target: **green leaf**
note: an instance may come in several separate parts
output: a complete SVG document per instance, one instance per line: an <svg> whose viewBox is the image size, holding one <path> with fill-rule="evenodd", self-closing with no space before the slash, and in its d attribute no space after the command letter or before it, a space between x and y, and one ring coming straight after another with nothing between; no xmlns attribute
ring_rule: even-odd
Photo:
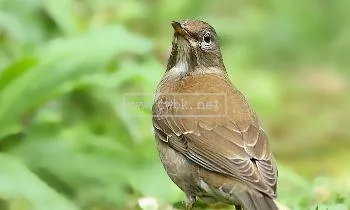
<svg viewBox="0 0 350 210"><path fill-rule="evenodd" d="M74 16L73 9L73 3L75 3L71 0L59 0L61 1L53 0L43 0L43 5L44 7L50 15L51 17L62 30L64 33L69 35L74 34L78 31L78 26Z"/></svg>
<svg viewBox="0 0 350 210"><path fill-rule="evenodd" d="M336 204L332 205L317 205L316 207L312 207L311 209L320 210L347 210L349 209L346 205L342 204Z"/></svg>
<svg viewBox="0 0 350 210"><path fill-rule="evenodd" d="M13 63L4 69L0 71L0 91L7 85L17 78L21 76L23 74L29 69L37 64L37 59L29 57L27 57Z"/></svg>
<svg viewBox="0 0 350 210"><path fill-rule="evenodd" d="M66 199L58 194L54 191L48 186L39 179L20 162L12 157L4 154L0 154L0 198L1 198L9 203L12 209L31 210L78 210L78 208Z"/></svg>
<svg viewBox="0 0 350 210"><path fill-rule="evenodd" d="M9 126L12 127L15 125L19 126L19 119L26 113L35 109L50 99L66 93L71 90L77 85L79 85L79 80L84 76L104 71L109 62L118 55L128 52L135 53L147 53L151 48L151 44L148 40L130 33L120 26L112 26L95 29L80 37L68 39L58 39L51 42L39 52L39 60L37 65L23 73L11 83L4 87L0 93L0 139L4 136Z"/></svg>
<svg viewBox="0 0 350 210"><path fill-rule="evenodd" d="M28 129L26 141L11 151L12 155L19 157L40 177L41 177L54 189L67 195L80 195L73 199L82 199L89 203L98 200L98 202L111 202L115 204L122 204L126 195L124 187L127 183L127 179L134 171L131 170L135 157L132 150L124 148L120 143L109 138L92 134L84 125L80 125L64 129L60 132L46 131L50 129L46 126Z"/></svg>

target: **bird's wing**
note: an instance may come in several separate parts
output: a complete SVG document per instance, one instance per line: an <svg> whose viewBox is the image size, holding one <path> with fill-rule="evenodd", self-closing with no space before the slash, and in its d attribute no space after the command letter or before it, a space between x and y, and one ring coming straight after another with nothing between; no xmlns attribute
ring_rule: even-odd
<svg viewBox="0 0 350 210"><path fill-rule="evenodd" d="M197 164L209 170L225 174L239 180L256 189L272 197L276 197L277 169L272 155L269 148L268 140L264 132L259 125L249 124L243 129L236 125L234 121L227 120L225 123L212 124L212 119L206 118L191 118L173 117L169 115L167 117L157 116L153 116L153 123L156 137L161 140L168 143L168 145L178 151Z"/></svg>

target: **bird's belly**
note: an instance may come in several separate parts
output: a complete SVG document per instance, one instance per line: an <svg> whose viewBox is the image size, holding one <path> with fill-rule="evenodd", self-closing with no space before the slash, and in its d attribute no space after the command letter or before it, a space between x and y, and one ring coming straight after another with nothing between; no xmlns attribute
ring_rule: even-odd
<svg viewBox="0 0 350 210"><path fill-rule="evenodd" d="M157 144L161 161L167 173L174 183L183 191L188 195L196 196L202 200L208 203L214 203L221 202L219 203L233 204L237 202L234 195L230 193L223 191L223 188L229 185L234 188L237 183L230 179L216 174L215 179L207 180L205 177L209 174L214 174L216 172L211 172L199 166L186 158L186 157L167 145L168 144L160 140L157 140Z"/></svg>
<svg viewBox="0 0 350 210"><path fill-rule="evenodd" d="M157 140L157 144L161 161L167 173L174 183L183 191L187 194L194 195L197 193L197 187L195 178L197 171L197 167L189 160L184 156L172 148L167 145L166 143L161 140Z"/></svg>

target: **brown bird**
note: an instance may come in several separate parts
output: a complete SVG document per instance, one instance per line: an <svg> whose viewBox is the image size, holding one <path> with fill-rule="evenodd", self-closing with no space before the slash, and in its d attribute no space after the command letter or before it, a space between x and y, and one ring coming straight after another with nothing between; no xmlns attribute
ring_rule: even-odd
<svg viewBox="0 0 350 210"><path fill-rule="evenodd" d="M258 120L257 116L248 104L242 93L238 91L230 81L223 62L218 38L214 28L205 22L196 20L187 20L171 23L175 31L170 55L166 71L158 86L153 107L153 123L156 140L161 160L168 175L179 188L186 193L186 209L191 209L197 198L209 203L222 202L231 205L235 205L236 209L257 210L273 210L278 209L274 201L276 197L277 175L277 169L274 158L271 152L267 137Z"/></svg>

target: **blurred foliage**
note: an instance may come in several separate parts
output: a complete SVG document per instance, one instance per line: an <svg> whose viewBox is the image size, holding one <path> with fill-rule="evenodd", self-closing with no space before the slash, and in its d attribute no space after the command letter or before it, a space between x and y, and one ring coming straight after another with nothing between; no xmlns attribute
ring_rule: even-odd
<svg viewBox="0 0 350 210"><path fill-rule="evenodd" d="M125 93L153 93L163 73L171 44L172 30L169 24L171 20L193 18L205 20L213 25L220 37L225 64L235 84L247 95L260 117L269 134L274 152L279 163L280 174L279 185L279 201L292 209L346 210L350 205L349 153L350 139L349 55L350 51L350 2L343 0L334 1L318 0L215 1L203 0L183 1L161 0L0 0L0 210L79 210L153 209L160 205L159 209L170 209L170 205L182 201L185 197L166 175L159 161L153 138L149 110L145 112L147 117L132 117L131 110L123 109L123 97Z"/></svg>

